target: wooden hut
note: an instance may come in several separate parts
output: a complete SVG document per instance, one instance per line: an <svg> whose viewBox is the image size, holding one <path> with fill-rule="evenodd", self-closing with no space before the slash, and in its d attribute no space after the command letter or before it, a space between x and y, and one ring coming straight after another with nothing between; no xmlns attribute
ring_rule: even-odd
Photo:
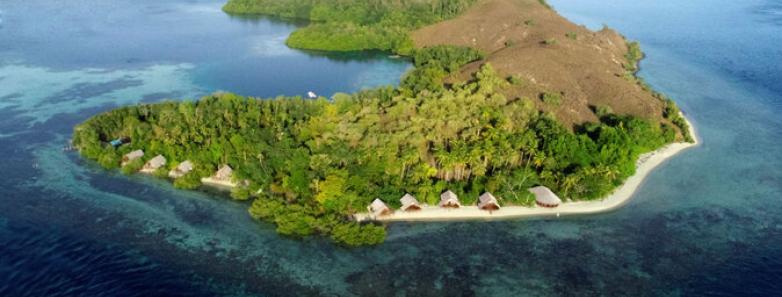
<svg viewBox="0 0 782 297"><path fill-rule="evenodd" d="M175 168L169 172L169 177L174 178L179 178L185 175L194 169L193 164L193 163L188 160L181 163Z"/></svg>
<svg viewBox="0 0 782 297"><path fill-rule="evenodd" d="M372 214L376 216L380 216L387 215L392 213L392 211L383 201L378 198L377 198L369 205L368 209Z"/></svg>
<svg viewBox="0 0 782 297"><path fill-rule="evenodd" d="M487 192L486 192L480 196L479 199L478 207L483 210L493 211L495 210L499 210L500 206L497 200L491 193Z"/></svg>
<svg viewBox="0 0 782 297"><path fill-rule="evenodd" d="M461 205L456 194L449 190L441 194L441 200L439 204L440 207L451 208L457 208L461 207Z"/></svg>
<svg viewBox="0 0 782 297"><path fill-rule="evenodd" d="M120 165L124 166L128 164L128 163L141 158L144 156L144 152L141 150L135 150L124 155L122 159L122 164Z"/></svg>
<svg viewBox="0 0 782 297"><path fill-rule="evenodd" d="M147 171L155 171L157 170L166 164L166 158L161 155L157 155L146 163L142 169L142 170Z"/></svg>
<svg viewBox="0 0 782 297"><path fill-rule="evenodd" d="M416 198L412 195L408 193L407 192L400 200L402 207L401 205L401 210L404 211L416 211L421 210L421 207L419 203Z"/></svg>
<svg viewBox="0 0 782 297"><path fill-rule="evenodd" d="M540 186L528 189L528 190L536 196L536 204L542 207L553 208L558 207L562 203L561 199L548 188L544 186Z"/></svg>
<svg viewBox="0 0 782 297"><path fill-rule="evenodd" d="M228 182L232 180L232 175L233 171L231 167L230 166L226 164L219 168L219 169L215 174L213 178L214 179L219 181Z"/></svg>

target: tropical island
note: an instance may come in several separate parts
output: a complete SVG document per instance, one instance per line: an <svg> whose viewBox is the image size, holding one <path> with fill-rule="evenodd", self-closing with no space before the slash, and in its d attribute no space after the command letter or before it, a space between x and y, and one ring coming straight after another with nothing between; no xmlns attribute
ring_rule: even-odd
<svg viewBox="0 0 782 297"><path fill-rule="evenodd" d="M310 24L294 32L286 42L293 48L334 51L381 50L408 57L416 67L402 78L400 85L312 99L297 97L255 98L220 92L194 101L172 101L123 107L97 115L74 128L73 144L81 154L107 168L119 168L126 173L142 172L172 179L176 188L195 189L205 184L229 188L233 199L250 201L249 212L253 218L275 223L280 234L301 238L319 233L347 246L380 244L385 238L385 227L376 221L406 219L388 212L416 203L421 213L442 211L435 206L473 205L466 218L500 214L508 208L531 214L592 212L616 207L631 194L652 167L695 141L692 130L673 101L654 91L635 75L643 55L637 43L629 42L609 28L594 32L566 21L541 0L423 0L395 1L373 0L230 0L223 9L228 13L255 14L310 20ZM540 200L540 196L562 198L566 203L554 209ZM585 208L583 203L604 202ZM476 207L490 205L485 212Z"/></svg>

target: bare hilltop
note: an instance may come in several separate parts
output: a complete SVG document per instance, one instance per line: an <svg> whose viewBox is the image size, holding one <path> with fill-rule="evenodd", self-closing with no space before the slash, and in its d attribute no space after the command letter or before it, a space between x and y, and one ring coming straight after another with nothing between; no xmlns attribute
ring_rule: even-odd
<svg viewBox="0 0 782 297"><path fill-rule="evenodd" d="M517 76L522 82L505 91L508 98L521 97L541 99L544 94L558 94L561 98L561 104L546 104L541 100L533 100L541 110L554 113L559 121L568 127L599 120L595 112L597 107L609 107L614 113L632 115L655 121L667 121L663 116L666 103L634 77L638 57L627 57L632 50L623 36L613 30L606 28L596 32L572 23L538 0L480 0L459 17L422 28L412 33L413 42L419 48L437 45L454 45L471 47L482 50L486 55L484 60L466 65L457 75L457 79L464 79L477 71L482 63L490 63L500 74Z"/></svg>

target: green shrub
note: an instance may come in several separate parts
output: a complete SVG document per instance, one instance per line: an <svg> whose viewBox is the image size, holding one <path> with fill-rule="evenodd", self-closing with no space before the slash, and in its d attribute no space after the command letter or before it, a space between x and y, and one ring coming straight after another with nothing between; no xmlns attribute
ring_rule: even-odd
<svg viewBox="0 0 782 297"><path fill-rule="evenodd" d="M144 163L144 161L140 158L135 160L131 161L121 168L122 173L127 175L132 174L137 172L143 167Z"/></svg>
<svg viewBox="0 0 782 297"><path fill-rule="evenodd" d="M628 72L635 73L638 71L638 65L641 59L643 59L644 55L640 47L640 43L636 42L630 42L626 45L628 46L628 51L625 55L626 63L623 65Z"/></svg>
<svg viewBox="0 0 782 297"><path fill-rule="evenodd" d="M510 75L507 80L510 84L518 86L518 85L522 85L523 81L523 79L518 75Z"/></svg>
<svg viewBox="0 0 782 297"><path fill-rule="evenodd" d="M613 111L611 107L606 105L600 105L596 107L595 108L595 114L600 118L602 118L611 114L613 114Z"/></svg>
<svg viewBox="0 0 782 297"><path fill-rule="evenodd" d="M189 190L196 189L201 186L200 176L198 176L195 172L191 172L187 174L174 180L174 187L180 189L187 189Z"/></svg>
<svg viewBox="0 0 782 297"><path fill-rule="evenodd" d="M546 92L541 95L541 100L545 103L549 105L558 106L561 104L562 100L562 95L557 93L552 93Z"/></svg>

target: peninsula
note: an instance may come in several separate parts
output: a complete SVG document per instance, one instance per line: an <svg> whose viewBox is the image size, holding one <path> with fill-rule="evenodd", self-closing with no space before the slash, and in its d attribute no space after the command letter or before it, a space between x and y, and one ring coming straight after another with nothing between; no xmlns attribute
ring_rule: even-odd
<svg viewBox="0 0 782 297"><path fill-rule="evenodd" d="M276 224L279 233L300 238L320 233L348 246L379 244L385 237L385 228L377 221L500 218L563 213L588 213L616 208L629 198L648 172L668 157L695 143L694 133L673 101L654 91L635 75L642 55L639 45L606 28L596 33L566 21L541 0L414 0L404 1L362 0L231 0L223 9L230 13L252 13L311 20L310 24L294 32L286 42L290 47L321 50L383 50L408 57L416 67L404 76L399 87L384 87L325 98L284 97L261 99L220 92L195 101L173 101L124 107L94 116L75 128L73 143L82 155L108 168L120 168L127 173L140 171L172 179L177 188L194 189L206 184L230 188L233 199L250 200L249 215ZM552 201L544 201L529 188L541 189ZM461 207L447 210L432 205Z"/></svg>

